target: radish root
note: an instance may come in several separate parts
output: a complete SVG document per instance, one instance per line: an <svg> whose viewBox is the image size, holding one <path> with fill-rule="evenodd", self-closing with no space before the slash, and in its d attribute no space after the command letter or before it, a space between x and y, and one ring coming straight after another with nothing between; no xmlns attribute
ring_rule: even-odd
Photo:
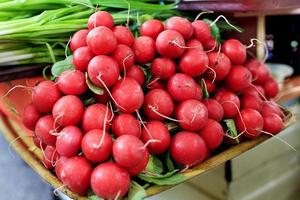
<svg viewBox="0 0 300 200"><path fill-rule="evenodd" d="M140 121L140 122L146 131L148 135L149 135L152 140L153 138L153 137L150 133L142 119L137 109L136 112L137 116Z"/></svg>
<svg viewBox="0 0 300 200"><path fill-rule="evenodd" d="M104 120L103 123L103 130L102 134L101 139L99 142L99 144L98 144L94 147L99 148L103 145L101 144L103 144L106 132L106 125L108 113L108 102L107 104L105 114Z"/></svg>
<svg viewBox="0 0 300 200"><path fill-rule="evenodd" d="M8 90L2 97L2 99L3 99L9 95L12 91L18 88L24 88L22 89L32 90L33 88L34 87L30 87L21 85L17 85L13 87Z"/></svg>
<svg viewBox="0 0 300 200"><path fill-rule="evenodd" d="M210 52L214 51L214 50L217 46L218 42L217 44L217 40L215 40L214 45L210 50L205 51L206 53L210 53Z"/></svg>
<svg viewBox="0 0 300 200"><path fill-rule="evenodd" d="M261 41L261 40L255 38L251 38L250 41L250 43L247 47L246 45L246 49L253 47L255 47L254 41L264 46L265 52L265 56L263 60L261 61L264 63L265 63L267 59L269 54L268 53L268 49L266 43Z"/></svg>
<svg viewBox="0 0 300 200"><path fill-rule="evenodd" d="M214 69L206 65L207 68L210 69L213 73L213 78L212 83L214 83L216 79L216 73Z"/></svg>
<svg viewBox="0 0 300 200"><path fill-rule="evenodd" d="M153 112L162 117L171 121L178 122L182 122L182 121L172 118L169 117L160 113L157 111L157 107L156 107L149 105L148 106Z"/></svg>
<svg viewBox="0 0 300 200"><path fill-rule="evenodd" d="M242 31L230 23L224 15L219 15L211 24L210 22L210 26L212 26L218 21L219 21L220 18L224 19L227 24L231 27L235 29L236 31L241 32L242 32Z"/></svg>
<svg viewBox="0 0 300 200"><path fill-rule="evenodd" d="M54 190L53 189L53 193L55 196L59 196L59 190L64 189L62 188L66 187L66 185L61 185L61 186L57 188Z"/></svg>
<svg viewBox="0 0 300 200"><path fill-rule="evenodd" d="M121 191L119 190L114 199L114 200L118 200L121 194Z"/></svg>
<svg viewBox="0 0 300 200"><path fill-rule="evenodd" d="M145 149L148 145L152 143L156 143L161 142L161 140L155 139L151 139L147 141L141 149Z"/></svg>
<svg viewBox="0 0 300 200"><path fill-rule="evenodd" d="M198 14L194 20L195 21L197 21L201 15L205 14L209 14L214 13L214 11L208 10L204 10Z"/></svg>
<svg viewBox="0 0 300 200"><path fill-rule="evenodd" d="M151 82L148 83L146 87L149 89L150 89L150 86L159 80L161 79L157 77L158 78L154 78Z"/></svg>

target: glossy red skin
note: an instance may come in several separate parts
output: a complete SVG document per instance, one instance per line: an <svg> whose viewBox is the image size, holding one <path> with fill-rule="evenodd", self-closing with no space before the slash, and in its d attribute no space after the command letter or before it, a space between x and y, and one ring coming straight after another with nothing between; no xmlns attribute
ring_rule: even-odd
<svg viewBox="0 0 300 200"><path fill-rule="evenodd" d="M129 47L123 44L119 44L115 50L112 54L111 57L114 58L115 61L117 61L120 71L124 71L124 67L126 70L126 71L133 65L135 60L135 56L133 50Z"/></svg>
<svg viewBox="0 0 300 200"><path fill-rule="evenodd" d="M140 139L135 136L131 135L122 135L115 140L113 146L113 155L114 159L119 166L126 168L131 168L137 166L143 159L144 154L145 156L145 151L147 151L147 149L143 147L145 145L144 144Z"/></svg>
<svg viewBox="0 0 300 200"><path fill-rule="evenodd" d="M149 152L147 151L145 151L145 156L144 154L143 159L137 166L130 168L127 169L127 170L131 177L132 176L136 176L143 171L146 167L148 163L149 159Z"/></svg>
<svg viewBox="0 0 300 200"><path fill-rule="evenodd" d="M112 124L112 131L116 137L120 137L122 135L131 135L135 136L139 138L141 135L141 127L139 123L135 117L131 114L124 113L114 117Z"/></svg>
<svg viewBox="0 0 300 200"><path fill-rule="evenodd" d="M99 95L98 94L94 94L94 99L95 97L96 102L104 104L108 103L110 99L110 97L107 91L108 90L103 90L103 94Z"/></svg>
<svg viewBox="0 0 300 200"><path fill-rule="evenodd" d="M127 47L131 47L133 45L134 41L134 37L132 33L128 27L122 26L115 26L113 30L115 36L117 40L118 44L123 44L129 46Z"/></svg>
<svg viewBox="0 0 300 200"><path fill-rule="evenodd" d="M148 36L154 39L156 39L160 32L162 32L164 30L164 26L162 22L159 20L155 19L151 19L143 23L139 30L142 36Z"/></svg>
<svg viewBox="0 0 300 200"><path fill-rule="evenodd" d="M70 190L80 195L85 196L90 186L90 182L92 171L93 173L93 168L92 166L84 157L80 156L73 156L75 157L68 158L63 164L61 168L61 177L63 184L67 186Z"/></svg>
<svg viewBox="0 0 300 200"><path fill-rule="evenodd" d="M168 81L167 84L167 88L168 92L172 97L175 101L182 101L193 98L196 96L197 90L197 85L193 78L185 74L181 73L177 73L171 77Z"/></svg>
<svg viewBox="0 0 300 200"><path fill-rule="evenodd" d="M268 99L276 97L278 95L279 89L278 83L273 79L270 79L266 81L263 85L263 90L264 88L266 98L268 98Z"/></svg>
<svg viewBox="0 0 300 200"><path fill-rule="evenodd" d="M136 38L132 48L134 48L133 49L135 56L136 62L140 64L145 64L151 62L154 58L156 53L155 42L151 37L145 36L141 36L137 38Z"/></svg>
<svg viewBox="0 0 300 200"><path fill-rule="evenodd" d="M185 131L181 131L174 136L171 141L170 148L170 155L171 157L175 162L184 166L189 166L187 167L193 166L200 163L205 159L207 152L207 148L203 139L197 133Z"/></svg>
<svg viewBox="0 0 300 200"><path fill-rule="evenodd" d="M151 90L146 94L143 109L144 107L144 112L148 119L153 120L165 120L165 118L160 116L161 115L156 114L153 110L154 109L159 113L165 116L169 117L172 113L174 108L174 104L172 99L171 97L165 90L161 89L154 89L152 90Z"/></svg>
<svg viewBox="0 0 300 200"><path fill-rule="evenodd" d="M99 129L93 129L85 134L82 140L81 144L81 148L83 153L85 157L86 158L94 163L99 163L107 160L110 156L112 152L112 150L113 142L111 137L106 131L103 142L101 146L97 148L97 147L100 142L103 135L103 130Z"/></svg>
<svg viewBox="0 0 300 200"><path fill-rule="evenodd" d="M214 83L212 83L212 81L208 79L206 79L204 78L205 83L207 88L208 93L210 94L215 92L216 88L216 84Z"/></svg>
<svg viewBox="0 0 300 200"><path fill-rule="evenodd" d="M144 94L141 87L137 81L131 78L127 77L126 79L122 79L117 82L112 89L112 95L118 104L119 105L115 105L120 109L121 112L128 113L132 113L138 110L142 105L144 101Z"/></svg>
<svg viewBox="0 0 300 200"><path fill-rule="evenodd" d="M87 46L86 39L89 32L89 30L87 29L84 29L80 30L75 33L74 34L71 39L70 44L70 48L73 53L76 49L77 49L81 47Z"/></svg>
<svg viewBox="0 0 300 200"><path fill-rule="evenodd" d="M197 131L204 127L208 119L208 113L207 109L205 105L199 101L194 99L184 101L179 105L177 113L177 119L180 121L179 124L183 129L190 131Z"/></svg>
<svg viewBox="0 0 300 200"><path fill-rule="evenodd" d="M39 148L39 149L43 149L44 150L45 149L47 145L43 143L41 139L35 135L33 135L32 139L35 146Z"/></svg>
<svg viewBox="0 0 300 200"><path fill-rule="evenodd" d="M99 56L95 56L90 62L87 69L88 75L92 83L99 87L104 88L103 84L99 81L98 76L101 75L101 79L105 84L108 88L109 87L115 84L118 79L120 72L119 66L116 60L110 57L110 56L101 55Z"/></svg>
<svg viewBox="0 0 300 200"><path fill-rule="evenodd" d="M244 94L242 95L252 95L257 97L262 98L262 95L265 96L265 93L263 88L259 85L250 85L249 87L245 89L242 93Z"/></svg>
<svg viewBox="0 0 300 200"><path fill-rule="evenodd" d="M232 64L236 65L240 65L244 63L246 59L247 54L246 51L246 47L239 41L235 39L229 39L225 41L224 41L222 45L221 52L225 54L231 61Z"/></svg>
<svg viewBox="0 0 300 200"><path fill-rule="evenodd" d="M157 80L153 81L155 80L150 80L149 84L146 86L149 90L158 89L166 89L166 87L165 83L160 82L162 81Z"/></svg>
<svg viewBox="0 0 300 200"><path fill-rule="evenodd" d="M195 49L204 50L202 43L198 40L193 38L186 41L186 47L190 47L191 49Z"/></svg>
<svg viewBox="0 0 300 200"><path fill-rule="evenodd" d="M49 80L45 81L43 81L38 84L38 85L34 87L32 95L32 102L35 107L39 112L46 113L51 112L51 111L53 107L56 102L62 95L61 91L60 91L55 83Z"/></svg>
<svg viewBox="0 0 300 200"><path fill-rule="evenodd" d="M166 30L162 32L161 32L156 39L156 48L159 54L165 57L172 58L178 58L183 55L183 54L185 51L185 49L177 46L177 45L171 43L175 41L179 44L179 45L183 47L185 46L185 42L183 37L179 32L172 30Z"/></svg>
<svg viewBox="0 0 300 200"><path fill-rule="evenodd" d="M62 126L69 126L78 124L80 122L83 115L84 109L82 101L76 96L72 95L66 95L59 99L55 104L53 108L52 113L54 119L57 119L57 123Z"/></svg>
<svg viewBox="0 0 300 200"><path fill-rule="evenodd" d="M142 141L146 144L149 140L154 139L156 139L160 141L158 142L154 142L149 144L147 147L150 153L156 155L161 154L167 150L169 146L171 139L170 133L169 132L167 128L162 122L158 121L148 121L148 123L146 123L146 127L148 131L148 133L145 128L143 128L141 137Z"/></svg>
<svg viewBox="0 0 300 200"><path fill-rule="evenodd" d="M56 175L59 179L60 180L62 181L61 176L61 170L63 165L68 158L66 157L60 156L58 160L56 161L55 166L55 173Z"/></svg>
<svg viewBox="0 0 300 200"><path fill-rule="evenodd" d="M162 58L158 58L154 59L151 65L151 72L154 78L158 78L164 80L166 80L172 76L176 73L176 65L174 61L172 59L164 57L160 57Z"/></svg>
<svg viewBox="0 0 300 200"><path fill-rule="evenodd" d="M209 39L211 38L211 31L210 27L207 23L202 20L196 20L198 21L194 21L192 24L194 30L193 35L194 38L198 40L203 44L205 42Z"/></svg>
<svg viewBox="0 0 300 200"><path fill-rule="evenodd" d="M209 59L209 67L213 69L214 70L216 74L215 76L215 80L218 81L223 80L228 74L231 68L231 63L228 57L224 54L222 53L212 52L207 54ZM208 77L212 80L214 76L214 73L210 70L208 70L207 73Z"/></svg>
<svg viewBox="0 0 300 200"><path fill-rule="evenodd" d="M130 185L130 176L128 172L124 169L120 167L115 163L111 162L107 162L99 165L95 168L92 174L91 179L91 185L92 189L96 195L104 199L108 199L110 200L114 199L118 194L118 197L122 197L128 192Z"/></svg>
<svg viewBox="0 0 300 200"><path fill-rule="evenodd" d="M241 107L242 109L247 108L251 108L258 111L259 113L262 109L263 102L261 98L253 95L242 95L244 96L240 99Z"/></svg>
<svg viewBox="0 0 300 200"><path fill-rule="evenodd" d="M88 28L90 29L94 29L95 27L104 26L108 28L112 29L114 25L114 21L112 16L109 12L103 11L97 11L90 16L88 20Z"/></svg>
<svg viewBox="0 0 300 200"><path fill-rule="evenodd" d="M105 124L106 124L106 130L108 130L110 129L110 125L109 120L111 119L112 115L111 110L106 106L102 104L98 103L91 105L86 108L83 114L82 121L82 128L84 132L87 132L94 129L103 129L104 122L105 118L106 110L107 112L107 120Z"/></svg>
<svg viewBox="0 0 300 200"><path fill-rule="evenodd" d="M284 129L284 125L283 121L280 116L274 113L268 113L270 114L263 115L264 123L263 130L267 132L272 134L276 134L283 130Z"/></svg>
<svg viewBox="0 0 300 200"><path fill-rule="evenodd" d="M166 21L165 29L166 28L168 30L173 30L177 31L183 36L185 40L191 38L193 34L193 27L191 23L188 19L181 17L175 16L170 18Z"/></svg>
<svg viewBox="0 0 300 200"><path fill-rule="evenodd" d="M219 102L214 99L205 99L201 102L207 107L208 113L208 118L218 121L218 122L222 120L224 115L224 111L222 106Z"/></svg>
<svg viewBox="0 0 300 200"><path fill-rule="evenodd" d="M35 128L35 133L37 137L41 139L42 142L48 145L55 146L56 140L56 136L53 135L49 132L51 131L55 131L53 130L57 127L54 128L54 120L52 116L50 115L46 115L42 117L38 120L38 121Z"/></svg>
<svg viewBox="0 0 300 200"><path fill-rule="evenodd" d="M94 55L89 49L87 46L84 46L77 49L73 52L73 58L72 62L76 69L81 71L84 72L87 70L88 65L90 61L94 56Z"/></svg>
<svg viewBox="0 0 300 200"><path fill-rule="evenodd" d="M233 93L229 91L225 90L221 90L215 94L214 99L218 101L222 106L224 111L224 118L230 118L235 117L238 113L240 106L240 101L238 97Z"/></svg>
<svg viewBox="0 0 300 200"><path fill-rule="evenodd" d="M71 157L77 155L78 153L81 149L81 143L83 135L81 131L78 127L74 126L67 126L60 131L58 138L57 136L56 145L56 149L60 156Z"/></svg>
<svg viewBox="0 0 300 200"><path fill-rule="evenodd" d="M31 130L34 130L38 120L40 119L42 115L41 114L35 107L32 103L28 105L24 108L22 115L22 121L25 127Z"/></svg>
<svg viewBox="0 0 300 200"><path fill-rule="evenodd" d="M268 115L270 113L274 113L278 115L283 119L284 115L283 111L280 108L275 102L271 101L264 101L263 104L262 110L261 112L263 116L266 115Z"/></svg>
<svg viewBox="0 0 300 200"><path fill-rule="evenodd" d="M232 67L229 72L225 79L226 86L232 91L235 92L240 92L244 90L248 87L249 87L252 81L252 75L250 71L246 68L243 66L238 65Z"/></svg>
<svg viewBox="0 0 300 200"><path fill-rule="evenodd" d="M245 67L249 69L252 74L254 83L261 85L267 80L270 74L268 69L266 65L255 59L253 59L246 62Z"/></svg>
<svg viewBox="0 0 300 200"><path fill-rule="evenodd" d="M46 146L45 150L44 151L43 158L43 162L44 166L48 169L53 169L57 160L58 158L59 160L59 155L56 150L53 146L48 146L50 145Z"/></svg>
<svg viewBox="0 0 300 200"><path fill-rule="evenodd" d="M59 88L64 94L69 95L79 95L85 93L88 89L84 73L78 70L67 70L60 74L57 80L57 84Z"/></svg>
<svg viewBox="0 0 300 200"><path fill-rule="evenodd" d="M240 115L237 115L236 119L235 117L235 122L238 133L240 133L244 131L244 136L250 139L252 139L256 138L260 135L264 125L264 120L261 114L257 111L253 109L247 108L240 111Z"/></svg>
<svg viewBox="0 0 300 200"><path fill-rule="evenodd" d="M133 65L127 70L126 75L126 76L134 79L142 86L145 80L145 75L142 69L137 65Z"/></svg>
<svg viewBox="0 0 300 200"><path fill-rule="evenodd" d="M218 42L217 42L216 38L212 37L210 37L210 38L206 40L203 44L204 49L207 51L217 51L217 50L219 46Z"/></svg>
<svg viewBox="0 0 300 200"><path fill-rule="evenodd" d="M198 100L202 100L203 96L202 89L200 86L200 85L197 84L197 87L196 94L194 98L194 99Z"/></svg>
<svg viewBox="0 0 300 200"><path fill-rule="evenodd" d="M220 123L212 119L208 119L206 124L204 128L200 130L199 134L205 142L206 145L209 150L212 150L216 148L222 143L223 139L224 132L222 127Z"/></svg>
<svg viewBox="0 0 300 200"><path fill-rule="evenodd" d="M195 77L202 75L207 69L208 63L209 65L209 60L207 54L203 51L199 49L191 49L187 51L186 51L184 55L181 58L179 64L181 71L190 76Z"/></svg>
<svg viewBox="0 0 300 200"><path fill-rule="evenodd" d="M111 53L116 49L117 45L117 40L113 32L108 28L104 26L100 26L90 30L90 31L87 36L87 45L92 53L96 55L106 55Z"/></svg>

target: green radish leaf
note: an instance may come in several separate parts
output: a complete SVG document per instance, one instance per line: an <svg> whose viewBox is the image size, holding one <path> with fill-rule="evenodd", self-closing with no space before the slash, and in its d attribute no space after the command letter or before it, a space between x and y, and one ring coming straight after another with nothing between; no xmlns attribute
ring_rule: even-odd
<svg viewBox="0 0 300 200"><path fill-rule="evenodd" d="M56 78L53 76L48 74L48 70L51 69L51 66L47 66L45 67L44 67L42 72L43 76L44 79L47 80L53 80Z"/></svg>
<svg viewBox="0 0 300 200"><path fill-rule="evenodd" d="M149 173L146 171L147 172L143 172L139 175L146 177L152 178L161 179L167 178L172 176L177 172L180 170L176 169L175 170L168 172L165 174L161 174Z"/></svg>
<svg viewBox="0 0 300 200"><path fill-rule="evenodd" d="M221 36L220 34L220 30L216 23L212 26L211 27L211 34L213 37L217 39L218 43L220 43ZM208 24L210 25L213 21L209 20L211 19L204 18L203 21L204 21Z"/></svg>
<svg viewBox="0 0 300 200"><path fill-rule="evenodd" d="M166 155L166 156L165 160L168 171L171 172L175 170L175 168L173 162L170 157L170 153L168 152Z"/></svg>
<svg viewBox="0 0 300 200"><path fill-rule="evenodd" d="M58 77L61 73L67 70L75 69L74 68L74 66L72 64L72 56L68 56L65 60L59 61L53 64L52 69L51 67L51 72L54 77Z"/></svg>
<svg viewBox="0 0 300 200"><path fill-rule="evenodd" d="M230 136L235 137L238 135L234 119L225 119L224 121L227 127L227 130L229 131L227 131ZM238 138L234 140L235 141L233 142L238 144L239 142L239 138Z"/></svg>
<svg viewBox="0 0 300 200"><path fill-rule="evenodd" d="M185 176L184 175L179 173L175 174L173 172L171 173L167 173L168 176L164 177L155 177L149 176L143 173L138 176L141 179L147 182L152 183L159 185L173 185L178 184L186 180ZM177 171L176 169L175 173Z"/></svg>
<svg viewBox="0 0 300 200"><path fill-rule="evenodd" d="M102 95L104 92L102 88L98 87L91 82L88 76L88 74L86 71L85 76L87 85L92 92L99 95Z"/></svg>
<svg viewBox="0 0 300 200"><path fill-rule="evenodd" d="M151 155L150 154L148 163L146 167L146 171L154 174L161 174L163 171L163 166L162 162L156 157Z"/></svg>
<svg viewBox="0 0 300 200"><path fill-rule="evenodd" d="M209 93L207 89L206 83L205 83L204 79L201 79L201 89L202 87L203 98L209 98Z"/></svg>
<svg viewBox="0 0 300 200"><path fill-rule="evenodd" d="M88 199L91 200L105 200L101 198L94 194L95 193L91 190L89 190L88 193Z"/></svg>
<svg viewBox="0 0 300 200"><path fill-rule="evenodd" d="M141 15L139 18L139 22L142 24L147 21L153 19L153 16L148 14L143 14L145 15Z"/></svg>
<svg viewBox="0 0 300 200"><path fill-rule="evenodd" d="M144 188L140 185L137 183L133 181L131 181L130 189L128 195L128 200L141 200L145 198L146 196L146 192Z"/></svg>
<svg viewBox="0 0 300 200"><path fill-rule="evenodd" d="M83 103L85 107L90 105L96 102L94 98L92 96L91 98L83 100Z"/></svg>

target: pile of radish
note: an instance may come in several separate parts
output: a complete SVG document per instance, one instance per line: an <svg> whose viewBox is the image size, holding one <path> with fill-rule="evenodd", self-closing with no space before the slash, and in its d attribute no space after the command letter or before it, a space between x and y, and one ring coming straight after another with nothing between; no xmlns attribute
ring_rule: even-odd
<svg viewBox="0 0 300 200"><path fill-rule="evenodd" d="M43 81L33 88L32 103L25 108L23 115L23 122L26 127L34 132L33 140L37 147L42 148L44 157L43 162L48 169L54 169L57 176L69 190L84 196L90 188L98 196L104 199L116 199L124 197L129 191L131 179L138 180L139 174L144 173L150 157L169 154L171 159L179 169L185 169L199 164L212 155L221 144L231 139L253 139L264 133L269 134L276 134L284 128L283 113L276 103L272 100L278 93L278 86L263 63L255 59L247 59L246 46L235 39L228 39L219 44L211 34L210 25L202 20L192 22L182 17L171 17L163 24L160 20L152 19L143 23L139 30L140 36L135 38L127 26L114 26L113 18L108 12L99 11L90 16L87 29L76 32L70 42L70 48L73 53L73 69L63 71L54 81L48 80ZM238 135L231 135L224 121L228 119L235 123Z"/></svg>

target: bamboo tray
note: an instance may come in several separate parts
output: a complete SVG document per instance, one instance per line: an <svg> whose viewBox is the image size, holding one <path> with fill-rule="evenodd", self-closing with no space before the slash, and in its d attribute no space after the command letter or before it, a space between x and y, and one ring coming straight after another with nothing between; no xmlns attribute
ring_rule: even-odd
<svg viewBox="0 0 300 200"><path fill-rule="evenodd" d="M62 184L51 171L47 170L41 162L42 155L41 150L35 147L30 137L32 133L25 129L17 114L21 112L23 108L31 99L30 92L23 90L15 91L5 98L1 98L0 105L0 128L4 136L11 146L29 166L47 182L55 188L59 188ZM188 179L197 176L225 163L226 161L230 160L248 150L267 140L270 136L263 135L253 140L245 141L237 145L234 145L220 153L213 156L197 166L184 172L183 175ZM19 84L32 86L41 78L32 78L30 79L24 79L3 83L0 84L0 96L4 95L8 89L15 85ZM172 186L152 186L146 190L147 196L151 196L157 194L174 186L173 184ZM59 189L68 196L74 199L83 200L87 199L87 197L82 197L72 192L65 187ZM291 112L284 110L286 115L285 124L287 126L293 121Z"/></svg>

